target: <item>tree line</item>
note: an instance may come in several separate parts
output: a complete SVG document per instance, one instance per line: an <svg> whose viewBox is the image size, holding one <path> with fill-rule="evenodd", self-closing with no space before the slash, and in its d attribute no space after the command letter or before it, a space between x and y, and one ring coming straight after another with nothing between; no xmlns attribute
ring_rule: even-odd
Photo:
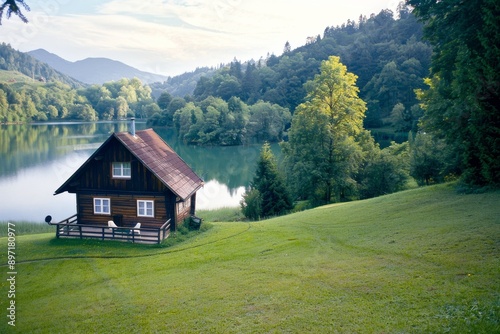
<svg viewBox="0 0 500 334"><path fill-rule="evenodd" d="M36 121L63 120L95 121L100 120L117 120L132 116L147 118L160 110L151 95L151 90L148 85L143 85L139 79L122 79L118 81L76 89L58 81L44 82L38 81L34 82L25 77L23 82L0 83L0 123L15 123Z"/></svg>
<svg viewBox="0 0 500 334"><path fill-rule="evenodd" d="M209 96L199 102L192 99L174 98L168 93L162 93L158 100L158 106L162 111L153 115L148 122L152 126L168 126L175 127L179 139L188 144L205 145L220 145L224 146L235 145L240 145L252 142L261 142L265 141L278 142L283 139L291 120L291 114L288 109L268 102L261 101L249 106L237 97L231 97L227 102L219 97Z"/></svg>

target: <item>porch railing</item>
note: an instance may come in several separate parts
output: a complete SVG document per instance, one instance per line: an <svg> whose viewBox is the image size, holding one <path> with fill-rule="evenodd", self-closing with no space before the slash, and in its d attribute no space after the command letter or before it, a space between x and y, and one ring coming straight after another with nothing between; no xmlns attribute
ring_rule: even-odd
<svg viewBox="0 0 500 334"><path fill-rule="evenodd" d="M74 215L58 223L49 223L56 226L56 238L64 237L85 239L83 238L91 238L104 240L108 239L113 240L129 241L141 243L160 243L169 236L170 230L170 223L171 219L167 220L161 227L143 227L139 228L129 227L111 227L93 224L78 224L78 220L77 215Z"/></svg>

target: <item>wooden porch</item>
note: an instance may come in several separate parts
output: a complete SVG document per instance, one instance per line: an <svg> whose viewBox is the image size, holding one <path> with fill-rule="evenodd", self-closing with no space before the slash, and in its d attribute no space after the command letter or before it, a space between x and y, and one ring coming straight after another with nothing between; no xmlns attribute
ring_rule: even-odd
<svg viewBox="0 0 500 334"><path fill-rule="evenodd" d="M76 214L58 223L49 223L56 226L56 238L75 238L84 239L88 238L92 239L109 240L113 240L137 243L154 244L159 244L170 235L170 219L164 223L161 227L144 227L138 228L121 226L119 227L110 227L102 225L84 224L79 224L77 215Z"/></svg>

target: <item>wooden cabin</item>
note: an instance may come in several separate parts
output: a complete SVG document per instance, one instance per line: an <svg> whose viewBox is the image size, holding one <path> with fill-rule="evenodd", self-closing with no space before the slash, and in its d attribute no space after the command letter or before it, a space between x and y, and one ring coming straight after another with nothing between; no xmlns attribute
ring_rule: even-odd
<svg viewBox="0 0 500 334"><path fill-rule="evenodd" d="M142 229L160 229L168 221L171 230L175 230L185 219L195 214L196 204L196 193L203 185L203 181L158 134L151 129L136 131L133 123L131 133L127 132L113 133L88 159L71 177L55 191L55 195L65 192L75 193L77 212L73 219L69 218L59 224L65 225L72 224L79 226L101 226L103 240L106 226L112 221L120 228L136 226L139 222Z"/></svg>

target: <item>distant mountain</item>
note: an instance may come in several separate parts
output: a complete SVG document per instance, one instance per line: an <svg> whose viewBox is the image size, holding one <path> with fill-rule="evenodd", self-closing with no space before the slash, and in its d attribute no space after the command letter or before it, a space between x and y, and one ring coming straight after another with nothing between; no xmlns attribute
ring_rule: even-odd
<svg viewBox="0 0 500 334"><path fill-rule="evenodd" d="M92 84L102 84L111 81L116 81L123 78L132 78L136 77L144 83L162 82L168 79L167 76L141 71L124 63L106 58L88 58L74 62L68 61L58 56L43 49L36 49L27 53L35 58L49 65L55 69L76 79L85 83Z"/></svg>
<svg viewBox="0 0 500 334"><path fill-rule="evenodd" d="M74 88L79 88L86 85L82 82L77 80L57 70L45 63L26 53L21 52L12 48L9 44L0 43L0 70L7 71L17 71L33 79L48 81L58 81L69 85Z"/></svg>

